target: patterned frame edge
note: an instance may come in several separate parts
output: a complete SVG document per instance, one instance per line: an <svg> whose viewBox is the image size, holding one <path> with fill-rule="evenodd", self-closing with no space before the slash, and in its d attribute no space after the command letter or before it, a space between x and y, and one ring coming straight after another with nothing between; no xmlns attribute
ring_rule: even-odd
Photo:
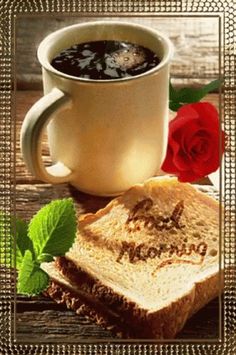
<svg viewBox="0 0 236 355"><path fill-rule="evenodd" d="M101 355L138 354L187 354L223 354L232 355L236 353L236 278L235 207L235 134L236 96L235 87L236 83L235 50L236 20L234 16L236 5L230 0L172 0L168 1L124 0L113 1L105 0L82 0L78 1L54 0L0 0L0 116L4 124L4 128L0 135L0 210L6 211L5 222L5 228L1 231L4 242L5 250L4 255L0 256L1 260L7 261L11 260L11 245L8 245L10 230L10 221L8 217L14 208L14 113L11 106L13 89L11 82L14 65L14 18L21 14L46 13L78 13L107 14L118 13L122 15L130 13L134 14L175 13L216 13L221 15L223 20L222 24L224 40L223 58L224 62L224 98L223 102L224 112L225 130L229 140L229 153L225 160L225 208L223 225L224 245L224 263L227 268L224 273L224 309L223 340L216 344L192 343L176 344L127 344L118 343L108 344L104 343L98 344L15 344L12 340L12 333L14 290L13 276L9 270L0 268L0 353L4 355L17 354L71 354L88 355L97 354Z"/></svg>

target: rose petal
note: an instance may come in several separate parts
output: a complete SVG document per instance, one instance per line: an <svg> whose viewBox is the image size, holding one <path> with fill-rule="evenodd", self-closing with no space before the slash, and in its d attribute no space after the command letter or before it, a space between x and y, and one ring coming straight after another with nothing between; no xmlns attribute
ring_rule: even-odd
<svg viewBox="0 0 236 355"><path fill-rule="evenodd" d="M169 146L168 145L166 156L163 163L162 164L161 168L164 172L176 174L177 170L173 162L173 152L171 147Z"/></svg>
<svg viewBox="0 0 236 355"><path fill-rule="evenodd" d="M202 127L207 127L211 130L218 129L220 128L219 123L219 115L216 109L211 103L207 102L199 102L191 105L195 106L194 107L200 118L201 118L200 123Z"/></svg>
<svg viewBox="0 0 236 355"><path fill-rule="evenodd" d="M197 139L199 140L203 138L208 138L209 135L208 134L205 130L205 132L201 132L196 124L192 124L187 127L191 129L191 131L186 131L182 132L181 146L184 151L189 154L191 150L191 145L192 147L193 140Z"/></svg>
<svg viewBox="0 0 236 355"><path fill-rule="evenodd" d="M181 117L183 118L188 117L188 119L194 119L199 117L198 111L197 110L194 104L188 104L184 105L180 108L179 109L177 113L177 117L175 118Z"/></svg>
<svg viewBox="0 0 236 355"><path fill-rule="evenodd" d="M197 175L194 171L190 170L185 170L187 171L183 171L178 174L178 180L181 182L192 182L197 180L203 176L201 176Z"/></svg>
<svg viewBox="0 0 236 355"><path fill-rule="evenodd" d="M212 158L216 153L217 150L218 152L218 145L217 138L216 140L213 136L208 139L202 139L201 143L202 145L202 151L195 152L194 157L196 162L199 164L201 161L204 162ZM192 147L192 151L194 148L195 147Z"/></svg>
<svg viewBox="0 0 236 355"><path fill-rule="evenodd" d="M208 159L205 157L198 155L195 159L194 164L193 162L192 166L193 169L196 174L201 174L202 176L207 175L216 170L219 166L220 157L219 156L219 144L218 140L214 137L212 137L212 139L209 143L208 151L206 155L208 156Z"/></svg>
<svg viewBox="0 0 236 355"><path fill-rule="evenodd" d="M200 127L198 124L198 116L192 117L187 115L185 116L181 116L178 114L174 120L170 121L169 126L169 131L172 135L172 133L177 131L180 129L186 128L186 125L188 125L192 122L194 122L198 125L199 129Z"/></svg>
<svg viewBox="0 0 236 355"><path fill-rule="evenodd" d="M168 144L171 148L174 156L175 155L178 154L179 151L181 147L180 141L179 143L177 139L176 141L171 135L169 135Z"/></svg>
<svg viewBox="0 0 236 355"><path fill-rule="evenodd" d="M193 172L201 177L206 176L218 169L219 165L219 159L217 158L216 160L212 160L212 159L205 162L200 163L202 164L193 165Z"/></svg>
<svg viewBox="0 0 236 355"><path fill-rule="evenodd" d="M174 138L176 141L185 145L187 144L188 146L188 140L190 140L191 142L192 137L199 131L200 127L198 123L198 120L189 120L191 121L187 121L182 127L177 127L179 128L174 127L174 131L170 133L173 140ZM181 145L182 147L184 146L182 145Z"/></svg>
<svg viewBox="0 0 236 355"><path fill-rule="evenodd" d="M198 139L196 140L207 139L207 141L210 137L210 135L208 131L206 130L199 129L199 128L194 131L190 132L189 134L185 136L185 140L184 144L187 145L188 149L192 144L193 140Z"/></svg>
<svg viewBox="0 0 236 355"><path fill-rule="evenodd" d="M185 105L177 111L177 116L169 123L169 135L167 155L162 166L163 170L177 175L179 180L183 182L192 182L218 169L220 159L219 154L219 140L220 136L222 140L222 152L224 151L225 137L224 132L220 131L219 118L218 112L212 104L204 102Z"/></svg>
<svg viewBox="0 0 236 355"><path fill-rule="evenodd" d="M191 165L191 157L188 156L185 152L181 151L179 153L174 155L173 158L173 162L177 169L177 170L182 171L184 171L190 169Z"/></svg>
<svg viewBox="0 0 236 355"><path fill-rule="evenodd" d="M200 137L197 134L192 140L190 144L189 145L189 151L192 157L196 156L197 157L201 157L209 154L209 145L210 147L209 139Z"/></svg>

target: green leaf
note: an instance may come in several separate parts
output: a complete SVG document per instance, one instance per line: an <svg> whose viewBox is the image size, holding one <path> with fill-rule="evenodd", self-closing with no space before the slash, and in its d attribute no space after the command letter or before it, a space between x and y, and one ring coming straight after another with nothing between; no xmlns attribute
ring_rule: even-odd
<svg viewBox="0 0 236 355"><path fill-rule="evenodd" d="M169 102L169 106L170 110L175 111L175 112L178 111L179 108L183 106L182 105L176 102Z"/></svg>
<svg viewBox="0 0 236 355"><path fill-rule="evenodd" d="M174 88L172 85L171 80L169 83L169 100L172 101L178 101L178 93Z"/></svg>
<svg viewBox="0 0 236 355"><path fill-rule="evenodd" d="M71 198L69 199L55 200L42 208L32 219L29 226L29 235L33 243L36 256L37 258L42 254L50 254L54 256L60 256L65 254L73 244L76 234L76 214L73 202Z"/></svg>
<svg viewBox="0 0 236 355"><path fill-rule="evenodd" d="M5 212L0 211L0 244L1 258L0 263L5 265L6 267L10 267L15 268L14 247L14 236L16 239L16 268L19 269L22 260L26 249L30 249L33 253L33 247L32 242L27 235L27 223L19 218L16 218Z"/></svg>
<svg viewBox="0 0 236 355"><path fill-rule="evenodd" d="M16 237L16 268L19 269L23 259L26 250L30 250L34 256L34 252L32 240L29 237L27 233L28 233L28 224L24 221L21 219L16 219L15 223Z"/></svg>
<svg viewBox="0 0 236 355"><path fill-rule="evenodd" d="M212 82L203 87L198 89L194 88L184 88L178 91L178 101L182 103L190 103L199 102L205 96L210 92L219 87L220 83L220 81L218 80L216 80Z"/></svg>
<svg viewBox="0 0 236 355"><path fill-rule="evenodd" d="M47 274L41 269L40 268L39 264L34 262L33 257L33 256L30 250L27 250L24 255L19 273L18 278L17 288L17 292L22 294L29 295L36 295L40 293L48 287L49 282L49 278Z"/></svg>
<svg viewBox="0 0 236 355"><path fill-rule="evenodd" d="M219 79L215 80L206 85L202 88L202 92L204 93L204 96L213 91L219 89L220 85L222 84L222 80L217 80Z"/></svg>
<svg viewBox="0 0 236 355"><path fill-rule="evenodd" d="M9 214L0 211L0 263L8 267L14 267L14 259L13 255L14 243L14 236L16 239L16 265L19 270L18 275L17 292L28 295L36 295L42 292L48 286L49 278L47 274L40 267L40 263L53 261L53 256L64 255L73 244L76 234L76 214L72 198L54 201L42 208L33 218L28 227L26 222L20 219L15 219Z"/></svg>
<svg viewBox="0 0 236 355"><path fill-rule="evenodd" d="M198 102L202 99L210 92L220 87L221 81L219 80L215 80L199 89L195 88L183 88L179 90L175 90L170 81L169 90L169 94L170 98L169 103L169 108L173 111L177 111L181 106L185 104Z"/></svg>
<svg viewBox="0 0 236 355"><path fill-rule="evenodd" d="M50 254L42 254L38 257L37 261L40 263L45 262L50 262L54 260L53 256Z"/></svg>

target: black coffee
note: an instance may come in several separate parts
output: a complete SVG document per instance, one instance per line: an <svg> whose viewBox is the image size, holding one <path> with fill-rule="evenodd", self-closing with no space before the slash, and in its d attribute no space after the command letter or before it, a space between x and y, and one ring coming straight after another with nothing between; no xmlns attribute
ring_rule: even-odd
<svg viewBox="0 0 236 355"><path fill-rule="evenodd" d="M112 79L116 79L138 75L147 71L158 65L160 61L156 54L147 48L129 42L111 41L107 41L103 40L84 43L74 45L58 54L51 62L52 66L59 71L77 77L92 79L103 79L107 80Z"/></svg>

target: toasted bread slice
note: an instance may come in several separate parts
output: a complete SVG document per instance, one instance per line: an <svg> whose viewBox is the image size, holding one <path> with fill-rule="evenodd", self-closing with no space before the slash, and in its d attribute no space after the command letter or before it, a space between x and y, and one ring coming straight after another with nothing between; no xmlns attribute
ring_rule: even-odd
<svg viewBox="0 0 236 355"><path fill-rule="evenodd" d="M64 258L58 258L56 265L61 274L73 284L114 312L121 315L129 325L143 330L144 338L173 338L182 328L189 317L218 294L219 290L219 203L189 184L180 183L174 178L152 178L141 185L136 185L120 197L113 200L103 209L94 214L88 214L81 217L79 221L79 229L76 241ZM82 277L81 270L87 275L86 280Z"/></svg>

